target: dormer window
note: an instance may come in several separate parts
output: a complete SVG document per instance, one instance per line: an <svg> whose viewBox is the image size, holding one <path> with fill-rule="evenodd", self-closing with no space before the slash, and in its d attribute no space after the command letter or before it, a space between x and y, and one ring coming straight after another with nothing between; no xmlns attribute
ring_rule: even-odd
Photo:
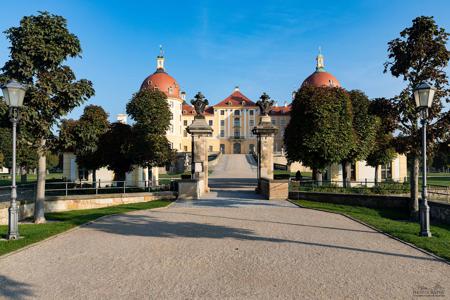
<svg viewBox="0 0 450 300"><path fill-rule="evenodd" d="M245 106L246 102L245 104L245 101L242 101L241 104L243 106Z"/></svg>
<svg viewBox="0 0 450 300"><path fill-rule="evenodd" d="M171 87L169 87L168 90L169 95L172 95L173 92L173 88Z"/></svg>
<svg viewBox="0 0 450 300"><path fill-rule="evenodd" d="M227 104L230 106L232 105L232 102L230 101L229 100Z"/></svg>
<svg viewBox="0 0 450 300"><path fill-rule="evenodd" d="M333 86L333 80L330 79L329 81L329 85L332 86Z"/></svg>

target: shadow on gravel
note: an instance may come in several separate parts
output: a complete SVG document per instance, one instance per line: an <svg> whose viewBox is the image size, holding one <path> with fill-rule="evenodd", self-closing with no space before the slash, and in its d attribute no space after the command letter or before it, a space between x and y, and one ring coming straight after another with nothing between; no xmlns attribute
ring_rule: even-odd
<svg viewBox="0 0 450 300"><path fill-rule="evenodd" d="M152 237L174 238L178 237L189 238L200 238L223 239L230 238L238 240L243 240L264 242L277 243L286 243L299 245L342 250L357 253L367 253L395 257L431 261L440 261L431 257L423 257L382 251L319 243L258 236L252 230L201 223L189 222L177 222L163 221L149 215L131 215L121 215L109 217L88 225L88 227L96 230L114 234L129 236Z"/></svg>
<svg viewBox="0 0 450 300"><path fill-rule="evenodd" d="M17 281L9 278L3 275L0 275L0 298L23 299L26 297L30 297L34 295L33 294L31 290L31 286L28 284Z"/></svg>
<svg viewBox="0 0 450 300"><path fill-rule="evenodd" d="M165 214L186 215L202 217L206 217L222 219L240 221L263 223L278 224L283 225L303 227L310 228L314 228L332 230L346 231L353 232L357 232L375 234L380 234L379 232L373 231L362 230L345 228L332 227L312 225L293 223L280 222L267 220L249 219L245 219L239 218L229 217L213 215L208 215L189 213L176 212L164 211L159 211L158 214Z"/></svg>

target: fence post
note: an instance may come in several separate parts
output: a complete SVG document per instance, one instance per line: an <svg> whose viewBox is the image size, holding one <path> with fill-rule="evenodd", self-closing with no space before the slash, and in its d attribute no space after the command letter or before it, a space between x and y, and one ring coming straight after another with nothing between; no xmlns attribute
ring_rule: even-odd
<svg viewBox="0 0 450 300"><path fill-rule="evenodd" d="M65 196L68 196L68 182L65 182Z"/></svg>
<svg viewBox="0 0 450 300"><path fill-rule="evenodd" d="M367 189L367 182L368 184L367 178L365 178L365 186Z"/></svg>
<svg viewBox="0 0 450 300"><path fill-rule="evenodd" d="M123 191L124 195L126 192L126 181L123 182L123 188L124 186Z"/></svg>
<svg viewBox="0 0 450 300"><path fill-rule="evenodd" d="M100 183L100 179L99 178L98 183L96 181L95 190L96 196L98 193L98 187Z"/></svg>

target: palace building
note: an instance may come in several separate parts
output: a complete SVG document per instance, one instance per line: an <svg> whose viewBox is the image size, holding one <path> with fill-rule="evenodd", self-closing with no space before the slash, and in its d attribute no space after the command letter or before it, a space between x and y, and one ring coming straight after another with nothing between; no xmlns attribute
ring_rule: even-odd
<svg viewBox="0 0 450 300"><path fill-rule="evenodd" d="M256 102L250 99L236 86L232 92L222 100L218 99L217 104L209 106L205 109L205 119L213 129L213 134L208 139L208 149L210 153L235 154L246 154L256 151L256 136L252 135L252 130L257 124L260 112ZM179 84L175 78L168 74L165 67L165 60L162 50L156 59L156 70L142 81L140 89L156 89L166 93L172 116L171 123L167 136L172 148L178 152L178 159L184 159L191 151L191 137L186 128L194 121L195 112L194 108L186 102L186 93L182 91ZM270 114L273 124L279 129L274 139L274 163L281 165L288 165L284 154L283 139L285 129L290 120L291 106L287 101L280 105L276 104ZM323 54L319 53L316 59L316 70L302 82L299 86L307 85L340 87L341 85L337 78L325 70ZM388 180L403 181L406 176L406 156L399 155L390 163L381 167L377 177L381 180ZM367 166L365 161L358 161L352 168L352 181L374 181L374 168ZM73 154L66 152L64 162L64 173L67 179L73 180L77 179L77 168ZM342 169L340 165L335 164L328 167L325 174L325 180L342 181ZM137 168L127 176L127 181L142 180L149 177L149 171ZM299 163L294 163L289 166L291 172L308 170ZM112 181L113 174L104 168L103 172L108 179ZM127 116L121 113L118 117L118 121L126 123ZM176 165L183 167L183 163L177 162ZM180 171L179 167L174 168Z"/></svg>

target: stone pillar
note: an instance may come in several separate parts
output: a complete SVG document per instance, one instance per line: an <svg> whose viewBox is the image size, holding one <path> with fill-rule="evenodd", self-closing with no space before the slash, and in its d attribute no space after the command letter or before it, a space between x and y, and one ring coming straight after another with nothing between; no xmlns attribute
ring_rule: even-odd
<svg viewBox="0 0 450 300"><path fill-rule="evenodd" d="M159 184L159 167L152 167L151 170L151 186L158 186Z"/></svg>
<svg viewBox="0 0 450 300"><path fill-rule="evenodd" d="M188 133L191 134L192 151L191 158L191 173L192 179L197 180L198 184L199 192L199 196L205 192L209 192L208 181L208 150L207 137L211 136L213 131L211 127L206 123L204 116L196 115L193 122L187 129Z"/></svg>
<svg viewBox="0 0 450 300"><path fill-rule="evenodd" d="M273 180L273 151L274 135L278 132L278 128L272 125L271 121L271 117L268 115L261 116L259 124L253 128L252 132L257 136L257 147L258 165L257 174L258 182L258 186L256 190L259 193L261 189L261 179L264 178L268 180Z"/></svg>

